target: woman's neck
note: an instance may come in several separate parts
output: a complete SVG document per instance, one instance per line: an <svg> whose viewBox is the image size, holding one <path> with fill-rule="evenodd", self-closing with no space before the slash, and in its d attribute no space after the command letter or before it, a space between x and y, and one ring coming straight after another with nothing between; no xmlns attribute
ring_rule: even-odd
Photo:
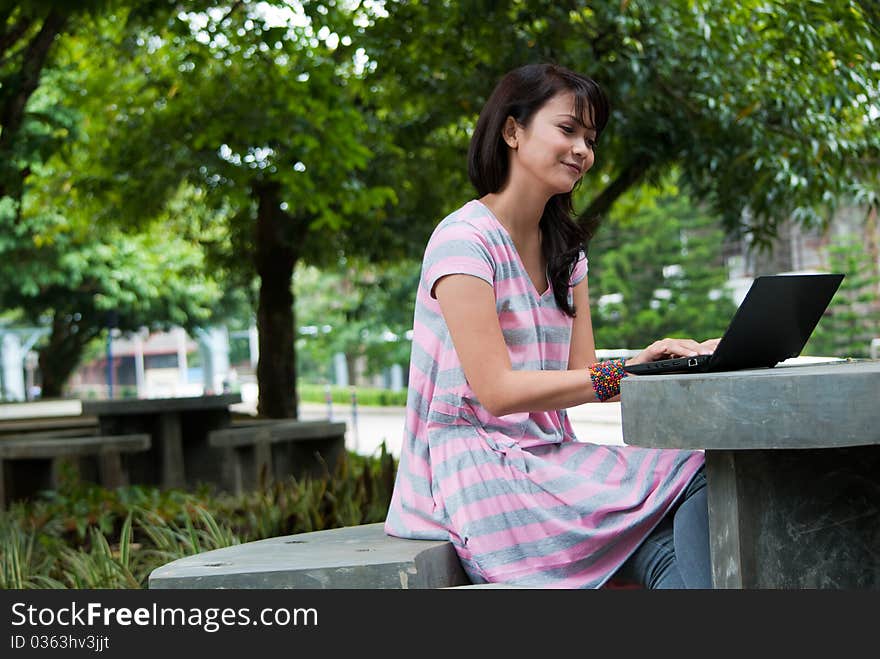
<svg viewBox="0 0 880 659"><path fill-rule="evenodd" d="M519 240L528 240L539 234L539 225L547 200L543 198L530 198L526 195L515 195L509 192L510 186L504 190L486 195L479 200L490 209L498 220L507 230L515 242Z"/></svg>

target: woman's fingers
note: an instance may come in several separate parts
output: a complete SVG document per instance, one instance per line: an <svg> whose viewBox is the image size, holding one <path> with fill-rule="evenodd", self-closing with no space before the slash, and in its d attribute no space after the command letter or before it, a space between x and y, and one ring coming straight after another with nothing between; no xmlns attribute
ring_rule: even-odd
<svg viewBox="0 0 880 659"><path fill-rule="evenodd" d="M714 338L702 342L700 345L708 350L713 353L721 339L719 338Z"/></svg>
<svg viewBox="0 0 880 659"><path fill-rule="evenodd" d="M674 356L694 356L702 353L704 350L699 343L691 339L681 339L665 338L658 342L663 354Z"/></svg>
<svg viewBox="0 0 880 659"><path fill-rule="evenodd" d="M653 343L638 355L626 363L642 363L670 357L689 357L708 354L712 353L720 339L712 339L702 342L698 342L692 339L664 338Z"/></svg>

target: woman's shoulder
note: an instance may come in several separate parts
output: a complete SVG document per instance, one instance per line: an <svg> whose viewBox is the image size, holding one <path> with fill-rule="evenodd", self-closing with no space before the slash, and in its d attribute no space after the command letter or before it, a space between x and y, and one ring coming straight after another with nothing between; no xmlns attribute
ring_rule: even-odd
<svg viewBox="0 0 880 659"><path fill-rule="evenodd" d="M439 222L432 233L431 241L435 242L453 239L466 240L485 240L496 227L494 218L488 208L477 200L471 200L448 215Z"/></svg>

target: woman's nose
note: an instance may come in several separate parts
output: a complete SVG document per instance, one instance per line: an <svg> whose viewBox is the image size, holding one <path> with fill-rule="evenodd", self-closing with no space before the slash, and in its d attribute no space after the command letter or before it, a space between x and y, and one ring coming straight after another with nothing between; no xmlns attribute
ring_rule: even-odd
<svg viewBox="0 0 880 659"><path fill-rule="evenodd" d="M573 145L572 150L572 157L575 159L577 163L583 165L587 158L589 154L589 147L582 142L578 142Z"/></svg>

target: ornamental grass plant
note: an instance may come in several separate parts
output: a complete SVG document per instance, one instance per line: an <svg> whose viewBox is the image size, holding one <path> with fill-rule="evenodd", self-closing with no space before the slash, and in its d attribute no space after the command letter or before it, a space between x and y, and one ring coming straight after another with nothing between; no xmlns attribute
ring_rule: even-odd
<svg viewBox="0 0 880 659"><path fill-rule="evenodd" d="M256 490L239 495L213 492L206 488L191 492L133 485L112 490L66 477L57 491L48 491L31 501L16 502L0 513L0 589L92 588L115 589L145 589L152 570L178 558L236 544L285 535L382 521L388 508L396 467L395 461L382 444L376 456L362 456L349 452L333 472L318 478L293 478L263 485Z"/></svg>

